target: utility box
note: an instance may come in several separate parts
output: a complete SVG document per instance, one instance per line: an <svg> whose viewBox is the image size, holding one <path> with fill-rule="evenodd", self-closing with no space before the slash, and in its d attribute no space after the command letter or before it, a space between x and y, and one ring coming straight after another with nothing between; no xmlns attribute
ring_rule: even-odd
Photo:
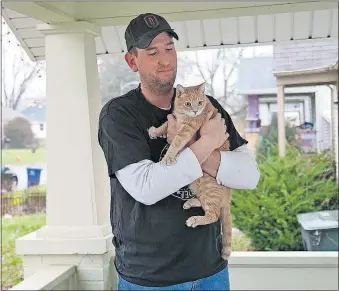
<svg viewBox="0 0 339 291"><path fill-rule="evenodd" d="M338 210L328 210L326 211L312 212L300 214L297 215L297 219L301 226L302 237L303 243L305 250L310 251L338 251Z"/></svg>

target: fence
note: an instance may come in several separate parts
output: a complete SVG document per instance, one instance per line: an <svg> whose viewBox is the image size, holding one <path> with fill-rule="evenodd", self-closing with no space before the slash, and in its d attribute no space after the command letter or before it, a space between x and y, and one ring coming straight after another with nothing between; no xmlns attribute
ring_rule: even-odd
<svg viewBox="0 0 339 291"><path fill-rule="evenodd" d="M22 215L46 212L46 191L23 191L25 192L11 193L1 194L1 215L11 215L13 216L18 215Z"/></svg>

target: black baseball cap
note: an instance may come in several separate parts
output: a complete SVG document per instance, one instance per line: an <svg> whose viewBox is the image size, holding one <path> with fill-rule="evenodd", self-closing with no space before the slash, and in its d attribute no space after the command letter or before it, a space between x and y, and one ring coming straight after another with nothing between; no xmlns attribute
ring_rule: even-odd
<svg viewBox="0 0 339 291"><path fill-rule="evenodd" d="M133 47L143 49L147 48L155 37L159 34L163 32L167 32L177 40L180 38L178 36L170 26L168 22L162 17L158 15L151 13L144 13L146 14L141 14L132 20L127 27L125 33L125 39L128 52Z"/></svg>

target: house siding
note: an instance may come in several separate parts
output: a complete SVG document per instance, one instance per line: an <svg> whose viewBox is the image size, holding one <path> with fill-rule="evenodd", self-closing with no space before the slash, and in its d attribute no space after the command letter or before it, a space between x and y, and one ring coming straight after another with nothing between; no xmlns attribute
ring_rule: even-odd
<svg viewBox="0 0 339 291"><path fill-rule="evenodd" d="M273 71L277 72L284 71L289 71L306 69L319 68L334 65L338 60L338 41L337 40L333 41L311 41L307 42L290 44L286 45L274 45L273 62Z"/></svg>

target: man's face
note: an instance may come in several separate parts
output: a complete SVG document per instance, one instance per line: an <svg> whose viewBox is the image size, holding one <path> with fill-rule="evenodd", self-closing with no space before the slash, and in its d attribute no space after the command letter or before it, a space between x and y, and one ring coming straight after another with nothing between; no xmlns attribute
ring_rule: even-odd
<svg viewBox="0 0 339 291"><path fill-rule="evenodd" d="M172 39L165 31L156 36L147 49L137 49L137 55L126 54L126 60L128 64L135 72L139 72L140 78L143 83L153 90L160 92L169 92L173 87L175 81L177 69L177 56L174 44Z"/></svg>

